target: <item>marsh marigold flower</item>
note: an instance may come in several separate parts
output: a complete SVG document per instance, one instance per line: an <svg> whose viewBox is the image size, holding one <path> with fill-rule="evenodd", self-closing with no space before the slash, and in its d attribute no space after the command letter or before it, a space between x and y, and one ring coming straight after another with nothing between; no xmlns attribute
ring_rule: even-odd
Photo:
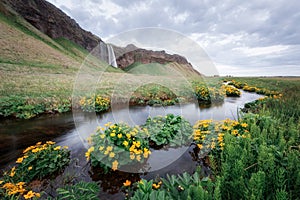
<svg viewBox="0 0 300 200"><path fill-rule="evenodd" d="M123 184L126 188L127 187L131 185L131 181L130 180L126 180Z"/></svg>
<svg viewBox="0 0 300 200"><path fill-rule="evenodd" d="M112 169L113 171L117 170L118 166L118 164L119 164L117 160L116 159L113 163L112 161Z"/></svg>

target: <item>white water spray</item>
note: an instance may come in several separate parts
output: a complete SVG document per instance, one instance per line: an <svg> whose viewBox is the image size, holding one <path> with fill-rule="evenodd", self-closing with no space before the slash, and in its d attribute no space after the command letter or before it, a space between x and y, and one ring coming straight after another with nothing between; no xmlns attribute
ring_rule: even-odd
<svg viewBox="0 0 300 200"><path fill-rule="evenodd" d="M100 59L103 61L116 68L118 68L116 60L114 50L113 52L113 47L109 44L107 44L101 41L99 45L100 51Z"/></svg>

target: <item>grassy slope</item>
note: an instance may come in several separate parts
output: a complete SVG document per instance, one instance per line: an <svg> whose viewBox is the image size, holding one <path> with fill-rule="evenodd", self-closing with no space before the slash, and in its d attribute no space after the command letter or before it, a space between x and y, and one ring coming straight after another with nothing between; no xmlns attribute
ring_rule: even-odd
<svg viewBox="0 0 300 200"><path fill-rule="evenodd" d="M70 96L72 89L72 85L77 72L88 54L86 50L72 42L62 38L53 40L37 30L21 18L15 17L8 18L2 14L0 14L0 65L0 76L1 80L0 89L0 96L18 95L30 97L39 96ZM104 70L106 66L97 59L90 56L84 63L90 72ZM111 72L121 72L121 70L116 70L109 66L106 71Z"/></svg>
<svg viewBox="0 0 300 200"><path fill-rule="evenodd" d="M200 78L196 73L190 70L187 66L180 64L176 63L172 63L164 64L154 63L144 64L136 62L128 66L125 70L127 72L133 74L145 74L153 76L177 76L186 77L187 79Z"/></svg>

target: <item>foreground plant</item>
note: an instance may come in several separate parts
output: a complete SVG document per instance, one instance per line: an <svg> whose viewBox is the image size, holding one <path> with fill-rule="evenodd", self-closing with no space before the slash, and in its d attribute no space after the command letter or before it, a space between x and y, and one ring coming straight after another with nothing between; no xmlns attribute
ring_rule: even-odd
<svg viewBox="0 0 300 200"><path fill-rule="evenodd" d="M99 166L104 168L107 173L110 168L113 170L116 170L125 165L137 163L142 163L148 158L151 153L149 149L149 144L147 140L144 139L148 137L148 133L147 129L141 129L138 127L131 127L124 123L114 124L108 123L103 127L97 127L96 134L91 137L91 141L92 145L88 150L86 154L87 159L91 161L92 166Z"/></svg>
<svg viewBox="0 0 300 200"><path fill-rule="evenodd" d="M167 114L169 115L163 116L149 117L146 121L146 123L142 126L145 128L149 131L149 137L150 141L154 143L155 146L167 145L168 144L172 147L176 146L180 146L184 144L188 143L191 138L192 131L192 127L189 122L182 117L180 116L176 116L172 114Z"/></svg>
<svg viewBox="0 0 300 200"><path fill-rule="evenodd" d="M29 182L35 179L41 179L56 172L60 171L68 164L70 160L69 155L70 157L70 152L67 147L63 147L55 145L55 142L49 141L45 143L39 142L35 145L31 146L27 148L23 151L23 155L17 159L16 163L17 165L10 170L9 176L14 180Z"/></svg>
<svg viewBox="0 0 300 200"><path fill-rule="evenodd" d="M218 151L223 150L225 145L224 141L224 137L227 133L228 134L232 135L238 138L243 138L250 137L249 131L248 128L248 124L244 122L241 122L234 120L227 119L220 122L214 122L211 120L200 120L196 122L193 128L194 128L193 137L194 142L195 142L200 150L208 151L209 150Z"/></svg>
<svg viewBox="0 0 300 200"><path fill-rule="evenodd" d="M150 180L148 181L143 179L139 182L135 184L136 189L132 188L133 192L132 196L128 199L135 200L145 200L158 199L163 200L182 199L212 199L213 193L214 185L209 178L200 177L199 172L195 172L192 176L186 172L180 175L167 175L167 178L162 178L159 180Z"/></svg>
<svg viewBox="0 0 300 200"><path fill-rule="evenodd" d="M39 142L35 145L29 147L24 150L22 156L18 158L16 162L16 166L12 167L9 171L4 173L2 182L1 180L0 183L1 187L0 192L1 194L9 199L18 199L22 197L25 199L30 199L39 198L40 194L32 191L27 185L34 179L41 179L47 176L50 176L60 171L69 163L69 159L70 153L67 147L63 147L55 145L55 142L49 141L45 143Z"/></svg>
<svg viewBox="0 0 300 200"><path fill-rule="evenodd" d="M76 200L80 199L95 200L99 199L98 194L100 190L98 185L94 182L85 182L81 181L73 185L68 185L57 189L58 196L52 200L56 199L59 200Z"/></svg>

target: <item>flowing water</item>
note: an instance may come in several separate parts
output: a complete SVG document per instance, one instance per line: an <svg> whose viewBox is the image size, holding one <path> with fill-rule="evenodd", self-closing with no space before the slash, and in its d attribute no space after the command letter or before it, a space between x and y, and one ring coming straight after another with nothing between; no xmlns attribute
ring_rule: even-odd
<svg viewBox="0 0 300 200"><path fill-rule="evenodd" d="M72 163L67 169L69 175L80 180L93 181L98 181L102 188L101 199L124 199L124 194L120 192L120 187L126 179L135 180L139 180L140 178L151 179L159 175L163 177L167 174L176 174L186 172L192 173L195 169L197 164L192 155L192 147L173 148L158 150L153 150L148 162L148 169L146 173L134 173L118 172L112 176L111 174L105 175L95 169L91 170L90 166L85 159L84 155L87 146L85 140L95 130L97 126L102 125L110 121L115 122L125 121L133 125L135 124L140 125L144 123L148 116L164 115L171 113L184 116L193 125L198 119L207 119L222 120L226 118L238 119L238 110L246 103L262 97L262 95L242 91L241 97L229 97L225 98L224 103L207 107L200 107L196 104L188 104L163 107L136 106L125 108L114 109L114 112L108 112L100 115L79 113L75 114L69 113L52 116L44 116L30 120L5 120L0 122L0 169L4 169L13 164L15 160L19 157L23 149L40 141L52 140L63 146L67 145L71 151Z"/></svg>

